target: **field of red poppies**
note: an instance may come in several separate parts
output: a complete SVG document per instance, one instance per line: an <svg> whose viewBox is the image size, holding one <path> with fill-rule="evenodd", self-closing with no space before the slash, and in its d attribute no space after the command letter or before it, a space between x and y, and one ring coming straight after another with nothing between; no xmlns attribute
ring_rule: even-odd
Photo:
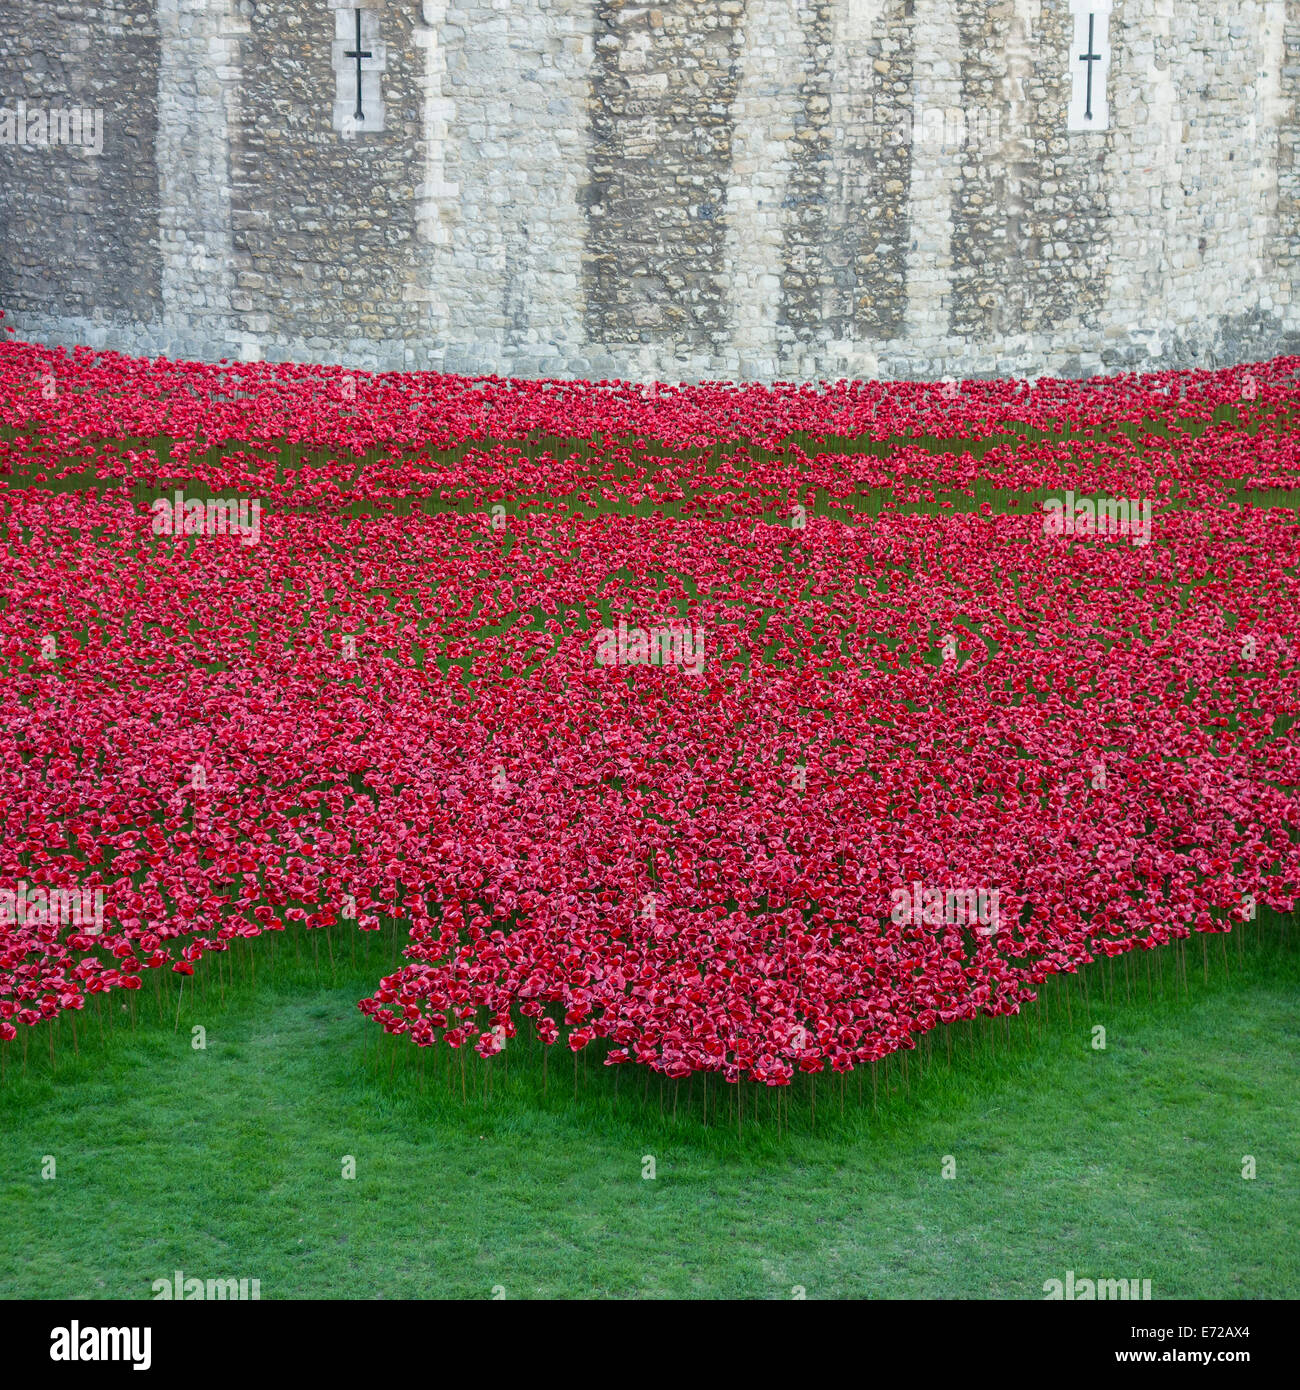
<svg viewBox="0 0 1300 1390"><path fill-rule="evenodd" d="M243 936L318 932L333 952L353 933L398 921L410 942L360 1010L415 1045L499 1052L522 1029L607 1063L766 1082L874 1061L955 1020L1032 1009L1037 985L1101 956L1160 949L1191 934L1247 930L1261 908L1293 909L1300 872L1299 618L1300 361L1090 382L657 386L359 374L317 367L157 362L0 343L0 1049L105 991L138 990L151 971L193 975Z"/></svg>

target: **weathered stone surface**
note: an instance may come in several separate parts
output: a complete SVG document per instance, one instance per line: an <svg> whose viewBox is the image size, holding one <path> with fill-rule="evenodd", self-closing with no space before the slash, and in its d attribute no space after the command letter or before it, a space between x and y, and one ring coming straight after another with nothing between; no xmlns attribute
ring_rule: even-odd
<svg viewBox="0 0 1300 1390"><path fill-rule="evenodd" d="M1069 0L384 0L363 2L365 42L376 51L363 94L384 104L382 130L338 129L343 0L0 0L0 109L76 104L103 112L103 154L0 143L0 303L20 330L40 340L195 356L341 361L356 367L645 378L1072 374L1131 367L1214 364L1296 349L1300 334L1300 0L1114 0L1105 132L1067 129L1073 35Z"/></svg>
<svg viewBox="0 0 1300 1390"><path fill-rule="evenodd" d="M744 7L735 0L667 0L654 12L628 0L596 4L595 55L588 105L589 126L587 206L589 224L584 265L587 332L591 340L611 344L670 344L704 351L725 350L731 333L725 270L725 207L732 152L733 114L738 78L738 22Z"/></svg>
<svg viewBox="0 0 1300 1390"><path fill-rule="evenodd" d="M159 32L154 0L74 0L37 4L24 0L0 0L0 109L16 112L20 103L37 111L82 107L103 113L103 152L98 155L65 146L0 143L0 308L52 318L87 319L113 325L127 343L139 326L157 319L161 309L161 262L156 157Z"/></svg>

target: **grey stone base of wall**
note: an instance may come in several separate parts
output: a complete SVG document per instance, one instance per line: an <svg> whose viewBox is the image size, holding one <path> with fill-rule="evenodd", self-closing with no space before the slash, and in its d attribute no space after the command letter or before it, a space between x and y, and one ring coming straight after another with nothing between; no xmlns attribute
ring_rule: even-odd
<svg viewBox="0 0 1300 1390"><path fill-rule="evenodd" d="M959 340L914 344L896 340L777 358L748 355L741 351L712 356L686 351L675 353L664 346L394 342L289 338L265 333L253 337L237 332L199 336L160 325L65 318L8 310L3 323L13 327L18 338L51 346L85 346L137 356L206 362L259 360L341 366L361 371L442 372L476 376L682 382L708 381L935 380L942 378L1037 377L1081 378L1100 374L1214 368L1300 353L1300 319L1262 312L1239 318L1141 329L1122 328L1063 334L1048 341L1003 340L993 352Z"/></svg>

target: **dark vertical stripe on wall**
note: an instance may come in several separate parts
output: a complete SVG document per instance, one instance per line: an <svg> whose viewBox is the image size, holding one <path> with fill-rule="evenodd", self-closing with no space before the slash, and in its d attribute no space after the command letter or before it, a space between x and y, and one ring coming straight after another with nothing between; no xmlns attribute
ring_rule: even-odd
<svg viewBox="0 0 1300 1390"><path fill-rule="evenodd" d="M331 59L335 12L323 4L304 5L298 0L257 0L244 44L239 118L231 130L233 244L241 287L235 307L253 325L268 314L273 332L304 339L401 341L420 337L426 326L423 310L404 296L419 260L413 191L424 176L417 141L420 114L416 64L424 60L412 43L414 7L391 3L379 11L379 40L386 45L388 67L380 79L386 111L386 129L346 139L332 127L336 78Z"/></svg>
<svg viewBox="0 0 1300 1390"><path fill-rule="evenodd" d="M1275 264L1291 284L1295 285L1300 267L1300 0L1286 0L1283 49L1280 82L1281 114L1279 124L1277 158L1277 226L1273 252Z"/></svg>
<svg viewBox="0 0 1300 1390"><path fill-rule="evenodd" d="M837 138L834 151L834 181L828 192L830 216L828 262L832 286L830 315L835 339L865 341L898 337L904 332L907 302L908 203L912 161L912 6L909 0L897 0L882 9L878 33L871 34L862 53L853 46L837 60L842 77L831 106Z"/></svg>
<svg viewBox="0 0 1300 1390"><path fill-rule="evenodd" d="M0 105L13 110L23 101L29 110L80 107L103 111L103 153L96 158L61 146L31 147L0 144L0 198L5 210L5 239L0 261L0 299L12 310L68 317L109 316L118 321L152 324L160 317L162 272L159 245L159 186L156 154L157 90L160 47L154 0L121 0L109 10L98 0L41 6L37 13L26 0L0 0Z"/></svg>
<svg viewBox="0 0 1300 1390"><path fill-rule="evenodd" d="M787 146L793 165L787 184L780 313L781 345L813 343L824 336L834 288L827 252L828 218L827 201L831 170L830 65L833 34L830 3L812 3L799 11L803 33L802 75L793 141Z"/></svg>
<svg viewBox="0 0 1300 1390"><path fill-rule="evenodd" d="M1066 132L1073 22L1066 0L1044 0L1034 31L1023 37L1012 35L1016 9L1009 3L991 5L985 0L956 0L962 45L962 105L967 118L966 159L955 153L962 171L954 196L952 333L988 342L1001 336L1048 331L1069 320L1089 322L1105 300L1108 226L1103 163L1111 138ZM1015 36L1029 55L1030 67L1021 85L1022 128L1010 128L1008 44ZM1112 75L1118 70L1117 16L1112 16Z"/></svg>
<svg viewBox="0 0 1300 1390"><path fill-rule="evenodd" d="M739 79L738 52L744 6L734 0L671 0L654 7L609 0L596 6L595 55L588 109L590 126L585 257L586 329L590 340L609 344L670 343L695 348L726 345L729 335L725 213L732 148L732 108Z"/></svg>
<svg viewBox="0 0 1300 1390"><path fill-rule="evenodd" d="M833 5L817 2L803 10L803 70L793 139L787 146L793 166L787 188L780 321L782 347L836 340L859 342L891 338L903 332L906 308L907 211L911 166L911 50L906 0L882 9L876 32L836 53Z"/></svg>

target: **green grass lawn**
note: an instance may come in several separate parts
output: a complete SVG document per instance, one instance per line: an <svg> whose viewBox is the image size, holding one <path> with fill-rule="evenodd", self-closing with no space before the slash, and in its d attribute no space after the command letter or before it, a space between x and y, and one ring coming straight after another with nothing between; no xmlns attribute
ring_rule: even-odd
<svg viewBox="0 0 1300 1390"><path fill-rule="evenodd" d="M865 1297L1041 1298L1048 1278L1150 1278L1154 1298L1276 1298L1300 1296L1300 1070L1296 1068L1300 967L1295 923L1270 917L1239 934L1092 967L1086 981L1052 982L1020 1017L940 1030L908 1059L841 1079L828 1075L781 1093L746 1085L741 1116L734 1087L703 1082L663 1083L638 1069L579 1064L558 1048L547 1059L520 1038L490 1064L383 1038L354 1008L401 950L392 935L307 942L288 935L241 944L237 961L208 959L192 981L149 981L124 1012L120 992L79 1018L75 1049L68 1017L59 1022L53 1073L44 1028L5 1048L0 1117L0 1297L150 1298L152 1281L173 1275L258 1278L263 1298L546 1297ZM1106 1027L1106 1050L1093 1049L1093 1026ZM1243 1180L1243 1156L1254 1156L1257 1177ZM192 1047L194 1026L206 1028L206 1050Z"/></svg>

